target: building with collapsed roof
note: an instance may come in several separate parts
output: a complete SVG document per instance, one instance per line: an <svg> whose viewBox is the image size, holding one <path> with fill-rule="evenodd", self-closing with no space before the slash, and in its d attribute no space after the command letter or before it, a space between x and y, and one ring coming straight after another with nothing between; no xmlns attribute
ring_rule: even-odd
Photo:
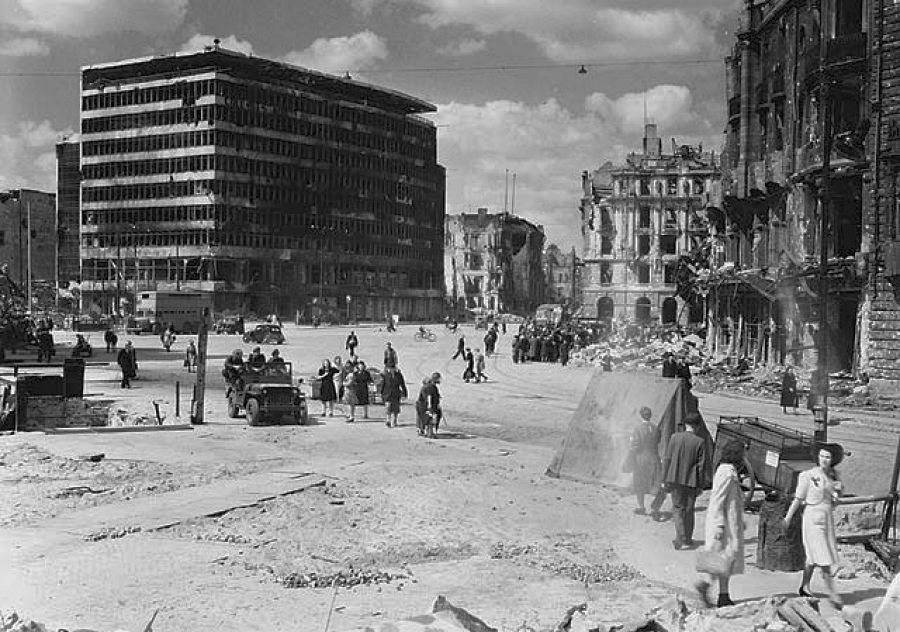
<svg viewBox="0 0 900 632"><path fill-rule="evenodd" d="M900 159L900 88L892 79L900 63L900 7L890 2L780 0L772 3L747 3L731 54L726 58L728 118L723 166L723 204L714 221L721 251L694 263L708 270L694 288L708 297L710 308L709 344L715 351L732 356L747 355L762 361L816 366L823 349L828 371L848 371L894 389L900 381L900 272L897 195ZM824 331L819 331L822 308L826 314Z"/></svg>
<svg viewBox="0 0 900 632"><path fill-rule="evenodd" d="M436 126L420 115L436 111L432 104L394 91L285 64L224 50L215 45L204 50L83 67L81 95L81 243L83 303L106 312L115 312L118 292L188 289L213 292L215 310L332 316L346 312L358 318L381 318L390 313L406 318L434 318L443 311L443 233L445 171L436 161Z"/></svg>
<svg viewBox="0 0 900 632"><path fill-rule="evenodd" d="M444 255L445 283L448 307L453 311L461 314L467 311L532 315L536 306L543 302L545 287L542 260L545 236L542 227L510 213L489 213L487 208L479 208L477 213L464 213L446 216Z"/></svg>
<svg viewBox="0 0 900 632"><path fill-rule="evenodd" d="M642 151L629 154L622 165L605 164L596 171L582 173L581 225L583 238L581 287L581 318L647 325L703 324L705 315L703 298L679 296L677 276L680 257L703 246L709 236L707 208L718 201L720 177L717 155L698 147L677 144L672 138L670 152L665 152L655 124L649 123L645 125Z"/></svg>

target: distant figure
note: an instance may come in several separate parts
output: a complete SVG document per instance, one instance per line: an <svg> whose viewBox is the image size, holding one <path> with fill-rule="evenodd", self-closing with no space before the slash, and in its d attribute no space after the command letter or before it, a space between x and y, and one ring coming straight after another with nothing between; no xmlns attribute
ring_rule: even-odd
<svg viewBox="0 0 900 632"><path fill-rule="evenodd" d="M470 348L466 348L464 352L464 359L466 362L466 367L462 376L463 380L467 383L475 377L474 364L474 356Z"/></svg>
<svg viewBox="0 0 900 632"><path fill-rule="evenodd" d="M190 340L186 349L185 354L184 366L186 367L189 373L192 373L196 367L198 354L194 341Z"/></svg>
<svg viewBox="0 0 900 632"><path fill-rule="evenodd" d="M613 359L609 350L610 349L605 349L601 358L601 367L604 372L611 372L613 365Z"/></svg>
<svg viewBox="0 0 900 632"><path fill-rule="evenodd" d="M392 346L391 342L385 342L384 361L384 369L392 368L396 368L398 364L398 356L396 350Z"/></svg>
<svg viewBox="0 0 900 632"><path fill-rule="evenodd" d="M320 394L319 398L322 403L322 411L321 416L325 416L327 411L329 416L333 416L334 412L334 402L337 398L337 394L334 381L335 375L340 373L339 369L333 365L327 358L323 360L322 365L318 371L318 377L320 381ZM339 356L336 360L340 362Z"/></svg>
<svg viewBox="0 0 900 632"><path fill-rule="evenodd" d="M106 345L106 352L108 353L115 349L117 345L118 338L112 329L107 329L104 334L104 341Z"/></svg>
<svg viewBox="0 0 900 632"><path fill-rule="evenodd" d="M117 361L119 365L122 373L121 388L131 388L131 381L136 375L137 367L136 354L134 349L130 340L125 343L124 348L118 352Z"/></svg>
<svg viewBox="0 0 900 632"><path fill-rule="evenodd" d="M645 495L650 494L654 495L650 509L651 516L655 521L659 521L659 510L664 501L666 494L661 485L661 464L659 456L659 446L661 435L657 426L651 422L652 410L646 406L642 406L639 412L642 421L633 431L631 437L631 451L633 462L633 478L632 489L635 494L637 503L634 513L640 515L646 515Z"/></svg>
<svg viewBox="0 0 900 632"><path fill-rule="evenodd" d="M418 435L434 439L442 417L442 410L440 404L441 396L437 386L441 380L441 374L436 372L424 380L416 404Z"/></svg>
<svg viewBox="0 0 900 632"><path fill-rule="evenodd" d="M474 353L475 367L475 382L487 381L488 377L484 371L485 367L485 356L481 353L480 349L476 349Z"/></svg>
<svg viewBox="0 0 900 632"><path fill-rule="evenodd" d="M173 326L170 325L169 327L165 329L161 336L163 348L168 352L171 352L171 347L174 342L176 337L175 335Z"/></svg>
<svg viewBox="0 0 900 632"><path fill-rule="evenodd" d="M400 412L401 400L407 398L408 394L405 380L402 374L396 366L386 367L382 375L381 395L385 405L386 417L385 425L389 427L397 427L398 423L398 417Z"/></svg>
<svg viewBox="0 0 900 632"><path fill-rule="evenodd" d="M357 337L354 331L351 331L347 338L345 343L345 347L348 351L351 356L355 356L356 354L355 350L358 346L359 342Z"/></svg>
<svg viewBox="0 0 900 632"><path fill-rule="evenodd" d="M661 376L665 378L678 378L678 364L674 359L672 353L667 351L663 355L662 373Z"/></svg>
<svg viewBox="0 0 900 632"><path fill-rule="evenodd" d="M782 380L781 387L780 403L783 409L784 414L787 414L787 408L790 407L794 409L793 413L797 414L798 405L797 380L792 368L789 364L785 370Z"/></svg>
<svg viewBox="0 0 900 632"><path fill-rule="evenodd" d="M466 349L464 336L460 336L458 340L456 353L452 357L451 359L454 360L458 357L462 356L465 361L465 351Z"/></svg>

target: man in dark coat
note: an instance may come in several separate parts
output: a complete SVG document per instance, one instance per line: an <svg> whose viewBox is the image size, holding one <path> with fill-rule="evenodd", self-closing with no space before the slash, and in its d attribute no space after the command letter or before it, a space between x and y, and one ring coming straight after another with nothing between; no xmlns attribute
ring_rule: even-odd
<svg viewBox="0 0 900 632"><path fill-rule="evenodd" d="M398 365L398 356L396 350L392 346L391 342L385 342L384 361L384 369L396 368Z"/></svg>
<svg viewBox="0 0 900 632"><path fill-rule="evenodd" d="M434 438L442 417L442 410L440 404L441 396L437 386L441 380L441 374L436 372L424 380L416 403L418 435Z"/></svg>
<svg viewBox="0 0 900 632"><path fill-rule="evenodd" d="M685 430L672 435L667 445L662 467L663 481L672 497L673 512L676 534L673 545L676 550L693 545L694 513L696 497L706 485L707 444L697 433L703 421L698 413L690 413L684 418Z"/></svg>
<svg viewBox="0 0 900 632"><path fill-rule="evenodd" d="M466 369L464 370L463 377L464 381L468 383L471 379L475 378L475 373L474 356L470 348L466 348L464 352L464 359L466 362Z"/></svg>
<svg viewBox="0 0 900 632"><path fill-rule="evenodd" d="M345 347L348 351L351 357L356 356L355 350L359 343L355 331L351 331L347 338L345 343Z"/></svg>
<svg viewBox="0 0 900 632"><path fill-rule="evenodd" d="M456 353L450 358L454 360L458 357L462 356L465 361L465 349L466 349L464 336L460 336L458 341Z"/></svg>
<svg viewBox="0 0 900 632"><path fill-rule="evenodd" d="M674 378L678 377L678 363L675 361L671 352L665 352L663 356L662 373L662 377L667 378Z"/></svg>
<svg viewBox="0 0 900 632"><path fill-rule="evenodd" d="M130 380L136 376L137 364L135 351L132 345L131 341L127 341L124 347L118 352L117 361L119 365L122 373L121 388L131 388Z"/></svg>
<svg viewBox="0 0 900 632"><path fill-rule="evenodd" d="M386 366L382 375L381 394L386 410L386 420L385 425L389 427L397 427L401 400L408 396L405 380L398 368L395 366Z"/></svg>

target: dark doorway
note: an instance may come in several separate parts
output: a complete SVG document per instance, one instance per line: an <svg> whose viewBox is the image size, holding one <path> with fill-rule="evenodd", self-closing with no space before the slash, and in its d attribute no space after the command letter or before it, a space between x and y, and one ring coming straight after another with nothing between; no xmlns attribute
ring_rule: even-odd
<svg viewBox="0 0 900 632"><path fill-rule="evenodd" d="M663 301L662 308L662 324L671 324L676 322L677 318L677 313L678 307L676 299L672 297L668 297Z"/></svg>
<svg viewBox="0 0 900 632"><path fill-rule="evenodd" d="M614 302L612 298L608 297L602 297L598 300L597 305L598 319L602 321L611 321L614 316Z"/></svg>
<svg viewBox="0 0 900 632"><path fill-rule="evenodd" d="M649 324L651 317L651 302L649 298L641 297L635 302L635 321L640 324Z"/></svg>

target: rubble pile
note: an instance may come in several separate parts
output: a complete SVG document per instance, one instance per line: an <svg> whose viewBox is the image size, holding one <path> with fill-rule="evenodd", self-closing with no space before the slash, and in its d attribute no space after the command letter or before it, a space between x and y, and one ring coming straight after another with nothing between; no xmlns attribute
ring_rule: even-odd
<svg viewBox="0 0 900 632"><path fill-rule="evenodd" d="M554 546L547 549L531 544L523 544L498 542L491 545L488 552L491 559L515 560L523 564L588 584L631 581L644 578L642 574L636 569L628 565L611 560L595 562L589 561L584 553L579 551L567 552L563 546Z"/></svg>
<svg viewBox="0 0 900 632"><path fill-rule="evenodd" d="M319 588L336 586L346 588L363 585L369 585L386 584L398 580L409 579L408 575L401 573L393 573L386 571L370 569L350 568L342 569L332 573L319 573L314 571L306 572L294 572L282 577L278 578L278 582L289 588Z"/></svg>
<svg viewBox="0 0 900 632"><path fill-rule="evenodd" d="M20 618L17 612L13 611L8 614L0 612L0 632L53 632L52 629L41 623L36 622L32 620ZM83 628L78 628L77 632L94 632L94 631ZM58 632L67 632L63 628ZM144 630L151 630L150 625ZM123 632L125 631L119 630L115 632Z"/></svg>

